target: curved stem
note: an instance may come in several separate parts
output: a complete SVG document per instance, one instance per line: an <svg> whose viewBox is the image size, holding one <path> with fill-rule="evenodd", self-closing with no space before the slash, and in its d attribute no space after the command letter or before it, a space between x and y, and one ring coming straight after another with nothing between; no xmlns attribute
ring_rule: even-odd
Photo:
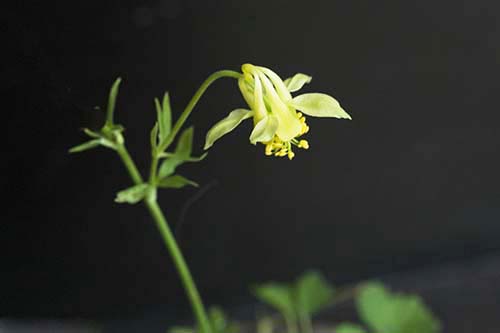
<svg viewBox="0 0 500 333"><path fill-rule="evenodd" d="M204 81L195 93L184 110L175 124L171 132L167 138L159 144L158 152L160 153L166 150L172 142L183 125L204 93L211 84L217 80L224 77L228 77L238 79L243 75L238 72L230 70L222 70L213 73Z"/></svg>

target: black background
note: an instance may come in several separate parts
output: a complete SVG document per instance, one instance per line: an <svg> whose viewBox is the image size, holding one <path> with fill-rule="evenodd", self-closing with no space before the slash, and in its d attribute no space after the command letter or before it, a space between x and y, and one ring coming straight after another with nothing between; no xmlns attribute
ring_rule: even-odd
<svg viewBox="0 0 500 333"><path fill-rule="evenodd" d="M270 67L285 78L299 71L314 76L306 91L321 91L337 97L354 120L309 119L311 150L298 152L294 161L265 157L262 147L249 145L250 124L245 124L216 144L204 162L183 167L182 172L201 183L202 188L161 192L160 199L207 303L240 304L249 301L248 284L273 279L291 279L307 268L320 268L333 282L344 283L383 274L435 266L481 256L500 248L500 210L498 145L500 141L498 95L500 29L498 1L269 1L159 1L18 2L2 9L2 29L9 33L2 43L3 118L2 189L4 194L0 235L0 316L63 316L103 317L129 315L162 304L182 313L188 308L168 255L144 207L114 204L114 193L130 184L127 175L115 154L105 149L69 156L66 149L85 140L79 127L99 128L104 114L93 107L105 104L108 87L117 76L124 77L115 116L125 126L128 146L144 174L149 164L148 136L155 117L152 99L169 89L178 116L196 88L211 72L223 68L238 70L242 63L249 62ZM233 80L218 81L202 100L189 122L196 124L196 152L200 152L207 129L231 110L245 105Z"/></svg>

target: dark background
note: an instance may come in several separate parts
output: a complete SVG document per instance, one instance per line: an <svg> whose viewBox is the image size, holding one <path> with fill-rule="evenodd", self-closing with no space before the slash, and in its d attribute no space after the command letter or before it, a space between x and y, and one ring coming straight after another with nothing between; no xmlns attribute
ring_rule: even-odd
<svg viewBox="0 0 500 333"><path fill-rule="evenodd" d="M439 1L243 1L157 0L153 1L13 2L1 11L2 29L7 32L2 49L3 113L2 189L4 194L0 234L0 315L14 317L65 317L104 318L128 316L164 306L172 313L187 313L187 304L169 257L152 222L143 207L114 204L114 193L129 185L129 178L114 153L102 149L70 156L66 149L85 140L79 127L99 128L105 115L94 106L105 105L108 88L117 75L124 77L115 116L126 128L127 145L144 173L149 165L148 136L155 117L152 99L169 89L177 116L198 86L213 70L236 69L245 61L269 67L285 77L301 71L315 78L305 91L321 91L337 97L354 121L309 119L311 150L298 152L293 162L264 156L262 147L248 145L249 122L217 143L203 163L185 166L180 171L201 183L202 188L162 192L159 199L176 233L206 302L231 306L249 303L248 284L274 279L287 281L308 268L320 268L330 280L340 284L377 276L431 269L493 255L500 249L500 201L497 146L500 142L498 95L500 71L500 2L491 0ZM202 100L189 122L196 124L196 152L200 152L207 129L231 110L245 105L233 80L218 81Z"/></svg>

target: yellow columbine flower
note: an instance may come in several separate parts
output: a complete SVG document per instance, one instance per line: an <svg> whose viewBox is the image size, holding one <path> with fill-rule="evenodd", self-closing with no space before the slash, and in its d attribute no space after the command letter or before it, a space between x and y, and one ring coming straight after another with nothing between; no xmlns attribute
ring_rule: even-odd
<svg viewBox="0 0 500 333"><path fill-rule="evenodd" d="M304 149L309 149L309 143L300 137L309 131L304 114L311 116L351 119L334 98L328 95L319 93L309 93L293 97L291 93L299 90L307 83L311 81L312 77L299 73L284 81L274 72L267 68L244 63L242 67L243 76L238 80L240 90L250 109L237 109L231 112L228 116L217 123L208 131L206 138L205 149L211 147L215 141L235 128L245 119L253 118L254 127L249 139L252 144L259 142L265 145L265 154L281 157L287 156L291 160L295 155L292 146Z"/></svg>

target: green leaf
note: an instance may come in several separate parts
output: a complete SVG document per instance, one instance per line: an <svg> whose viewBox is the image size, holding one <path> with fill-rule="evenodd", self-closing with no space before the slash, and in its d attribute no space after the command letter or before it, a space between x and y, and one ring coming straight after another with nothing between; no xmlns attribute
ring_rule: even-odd
<svg viewBox="0 0 500 333"><path fill-rule="evenodd" d="M292 289L288 286L284 284L272 283L266 283L255 287L253 291L255 296L261 301L275 308L279 311L286 317L290 317L295 318L296 314L294 306Z"/></svg>
<svg viewBox="0 0 500 333"><path fill-rule="evenodd" d="M142 184L136 185L121 191L116 194L115 202L120 203L125 203L134 204L140 201L145 198L149 191L149 184L144 183Z"/></svg>
<svg viewBox="0 0 500 333"><path fill-rule="evenodd" d="M101 140L99 139L95 139L88 141L79 145L75 146L70 149L69 148L69 153L76 153L86 151L94 148L100 146L101 142Z"/></svg>
<svg viewBox="0 0 500 333"><path fill-rule="evenodd" d="M158 122L156 122L150 133L150 143L152 148L154 149L157 147L158 135L159 127Z"/></svg>
<svg viewBox="0 0 500 333"><path fill-rule="evenodd" d="M155 105L157 113L157 121L159 125L159 138L160 142L166 139L171 132L172 120L169 92L165 92L161 105L160 102L156 97L155 100Z"/></svg>
<svg viewBox="0 0 500 333"><path fill-rule="evenodd" d="M364 286L356 300L356 304L358 312L362 320L369 326L377 331L383 330L388 324L392 326L393 316L394 316L390 296L383 284L374 282Z"/></svg>
<svg viewBox="0 0 500 333"><path fill-rule="evenodd" d="M228 321L226 316L222 310L218 307L210 307L208 311L208 320L213 333L239 333L239 326L235 323ZM169 329L167 333L194 333L201 331L195 327L176 326Z"/></svg>
<svg viewBox="0 0 500 333"><path fill-rule="evenodd" d="M294 289L295 302L297 309L301 313L305 313L309 315L313 315L325 307L329 305L333 298L334 290L318 271L309 271L304 274L296 281Z"/></svg>
<svg viewBox="0 0 500 333"><path fill-rule="evenodd" d="M191 157L192 147L194 129L195 128L191 127L185 130L184 130L179 139L174 153L167 153L170 157L163 161L159 168L158 175L159 178L164 178L173 174L178 166L187 161L197 161L203 159L206 155L195 158Z"/></svg>
<svg viewBox="0 0 500 333"><path fill-rule="evenodd" d="M191 156L185 159L186 162L199 162L206 158L206 156L209 154L206 152L201 155L197 157L193 156Z"/></svg>
<svg viewBox="0 0 500 333"><path fill-rule="evenodd" d="M181 188L187 185L192 185L190 186L198 187L199 185L195 182L188 179L182 176L178 175L173 175L175 176L171 176L160 179L158 183L158 186L164 188L174 188L176 189Z"/></svg>
<svg viewBox="0 0 500 333"><path fill-rule="evenodd" d="M279 124L277 117L271 115L264 118L258 122L251 133L250 138L250 142L255 145L258 142L266 142L271 140L274 136L278 128Z"/></svg>
<svg viewBox="0 0 500 333"><path fill-rule="evenodd" d="M342 323L336 326L334 332L335 333L366 333L367 331L360 325L352 323L349 323L345 322L347 323Z"/></svg>
<svg viewBox="0 0 500 333"><path fill-rule="evenodd" d="M211 323L212 329L217 333L223 333L225 330L228 323L227 322L226 317L223 311L218 307L211 307L208 314L210 323Z"/></svg>
<svg viewBox="0 0 500 333"><path fill-rule="evenodd" d="M356 300L357 309L362 320L377 333L391 332L392 333L435 333L440 332L440 323L417 295L409 295L389 292L382 283L370 283L363 287L359 295Z"/></svg>
<svg viewBox="0 0 500 333"><path fill-rule="evenodd" d="M242 121L249 118L253 116L253 111L248 110L244 109L237 109L230 112L228 116L218 122L207 132L205 141L204 150L208 149L213 145L215 141L221 138L221 137L235 129Z"/></svg>
<svg viewBox="0 0 500 333"><path fill-rule="evenodd" d="M301 73L297 73L292 77L285 80L284 83L287 88L290 92L295 92L299 90L306 84L310 83L312 79L312 77Z"/></svg>
<svg viewBox="0 0 500 333"><path fill-rule="evenodd" d="M106 126L112 126L114 123L113 116L114 118L114 113L116 102L117 95L119 90L119 87L121 82L121 78L119 76L114 82L111 88L109 93L107 109L106 118Z"/></svg>
<svg viewBox="0 0 500 333"><path fill-rule="evenodd" d="M165 138L170 134L172 125L172 114L170 100L169 94L167 91L164 95L162 102L162 110L163 110L161 122L163 123L163 127L164 131L163 136Z"/></svg>
<svg viewBox="0 0 500 333"><path fill-rule="evenodd" d="M199 162L206 158L206 157L208 154L208 152L204 152L201 156L195 157L197 156L191 156L185 159L185 162ZM161 158L170 158L176 156L175 153L168 152L164 152L158 155Z"/></svg>
<svg viewBox="0 0 500 333"><path fill-rule="evenodd" d="M176 155L183 160L187 159L191 155L192 149L193 136L194 132L194 127L190 127L185 130L184 130L179 139L175 150L175 155Z"/></svg>
<svg viewBox="0 0 500 333"><path fill-rule="evenodd" d="M320 93L308 93L297 96L291 100L290 105L300 111L308 115L318 117L330 117L347 119L351 119L350 115L346 112L334 98L328 95Z"/></svg>
<svg viewBox="0 0 500 333"><path fill-rule="evenodd" d="M182 164L185 161L175 154L174 153L171 157L166 159L162 162L158 171L158 178L162 179L173 174L178 166Z"/></svg>
<svg viewBox="0 0 500 333"><path fill-rule="evenodd" d="M269 316L263 316L265 317L260 317L257 319L256 328L257 333L273 333L275 324L273 318Z"/></svg>
<svg viewBox="0 0 500 333"><path fill-rule="evenodd" d="M162 116L163 111L162 106L158 98L154 98L155 107L157 115L157 119L156 123L158 124L160 131L158 132L162 133L163 131L163 123L161 122Z"/></svg>
<svg viewBox="0 0 500 333"><path fill-rule="evenodd" d="M83 130L85 134L87 134L89 137L94 138L100 138L101 136L102 135L98 133L87 128L84 128Z"/></svg>

